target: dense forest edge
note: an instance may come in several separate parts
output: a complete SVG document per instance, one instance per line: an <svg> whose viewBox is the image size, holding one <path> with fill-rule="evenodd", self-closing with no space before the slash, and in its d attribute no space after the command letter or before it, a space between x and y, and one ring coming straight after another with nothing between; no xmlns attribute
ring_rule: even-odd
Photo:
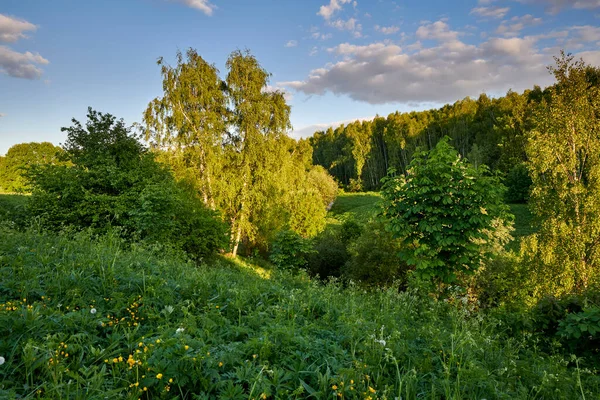
<svg viewBox="0 0 600 400"><path fill-rule="evenodd" d="M436 110L392 114L315 133L311 138L296 141L288 136L290 109L282 92L268 88L269 74L249 51L234 51L227 60L225 76L192 49L176 55L175 66L159 58L163 94L149 103L142 124L130 127L118 117L89 108L85 123L73 119L63 144L29 143L14 145L0 161L0 374L0 398L79 399L103 398L266 399L272 398L451 399L567 399L600 397L600 92L600 70L561 52L549 70L557 80L553 86L492 98L464 99Z"/></svg>

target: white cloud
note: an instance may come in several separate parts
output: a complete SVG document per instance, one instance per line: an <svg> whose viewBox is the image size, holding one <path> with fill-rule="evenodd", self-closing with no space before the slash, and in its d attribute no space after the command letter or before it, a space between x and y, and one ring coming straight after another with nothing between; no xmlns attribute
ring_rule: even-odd
<svg viewBox="0 0 600 400"><path fill-rule="evenodd" d="M354 37L361 37L362 35L361 30L362 32L362 26L355 18L351 18L347 20L338 19L334 21L329 21L327 24L339 30L345 30L349 31L353 33Z"/></svg>
<svg viewBox="0 0 600 400"><path fill-rule="evenodd" d="M322 16L325 20L329 20L335 12L342 10L344 4L350 3L352 0L330 0L329 5L325 5L321 6L317 15Z"/></svg>
<svg viewBox="0 0 600 400"><path fill-rule="evenodd" d="M299 43L295 40L292 40L288 41L285 45L285 47L289 48L292 47L296 47L298 44Z"/></svg>
<svg viewBox="0 0 600 400"><path fill-rule="evenodd" d="M0 13L0 42L15 42L20 39L28 37L23 32L31 31L35 31L37 28L37 26L27 21L4 15Z"/></svg>
<svg viewBox="0 0 600 400"><path fill-rule="evenodd" d="M206 15L211 16L216 8L217 7L208 0L174 0L185 5L191 8L194 8L201 11Z"/></svg>
<svg viewBox="0 0 600 400"><path fill-rule="evenodd" d="M582 58L586 63L596 66L600 66L600 51L586 51L575 54L576 59Z"/></svg>
<svg viewBox="0 0 600 400"><path fill-rule="evenodd" d="M309 54L309 56L314 56L318 53L318 49L315 45L311 50Z"/></svg>
<svg viewBox="0 0 600 400"><path fill-rule="evenodd" d="M542 19L534 17L529 14L522 16L516 16L508 20L503 21L499 27L497 28L496 33L506 36L517 36L520 32L522 30L527 27L538 25L542 23Z"/></svg>
<svg viewBox="0 0 600 400"><path fill-rule="evenodd" d="M373 120L375 116L369 117L364 117L345 120L328 123L321 123L309 125L302 127L298 129L294 129L291 134L292 137L297 139L304 138L312 136L315 132L320 131L324 131L331 127L333 130L343 124L345 125L356 121L360 121Z"/></svg>
<svg viewBox="0 0 600 400"><path fill-rule="evenodd" d="M38 79L42 74L42 70L35 65L45 65L50 62L37 53L26 52L22 53L17 52L5 46L0 46L0 73L4 73L16 78L33 79Z"/></svg>
<svg viewBox="0 0 600 400"><path fill-rule="evenodd" d="M503 18L508 12L511 9L507 7L476 7L471 10L469 14L474 14L481 17L490 18Z"/></svg>
<svg viewBox="0 0 600 400"><path fill-rule="evenodd" d="M586 9L593 9L600 8L600 0L516 0L521 3L532 4L537 4L544 5L549 12L555 14L559 12L565 8Z"/></svg>
<svg viewBox="0 0 600 400"><path fill-rule="evenodd" d="M391 26L387 27L378 25L375 25L375 30L383 34L387 35L394 34L398 32L400 28L396 26Z"/></svg>
<svg viewBox="0 0 600 400"><path fill-rule="evenodd" d="M0 114L0 118L5 116L7 114L1 113Z"/></svg>
<svg viewBox="0 0 600 400"><path fill-rule="evenodd" d="M510 38L491 38L478 45L467 44L458 39L459 32L452 31L443 20L421 26L417 32L418 39L435 39L438 43L432 47L424 48L413 44L410 50L391 43L381 42L365 45L341 44L327 50L332 54L338 56L339 60L311 71L307 79L279 84L309 95L321 95L327 92L374 104L391 103L406 103L445 102L468 96L476 96L482 92L502 93L509 89L522 90L537 84L543 86L550 84L553 78L546 72L546 65L553 63L550 55L537 48L538 37Z"/></svg>
<svg viewBox="0 0 600 400"><path fill-rule="evenodd" d="M459 32L450 30L449 25L445 22L440 20L433 23L426 22L417 29L416 34L417 38L422 39L429 39L441 41L450 41L457 40L460 33Z"/></svg>

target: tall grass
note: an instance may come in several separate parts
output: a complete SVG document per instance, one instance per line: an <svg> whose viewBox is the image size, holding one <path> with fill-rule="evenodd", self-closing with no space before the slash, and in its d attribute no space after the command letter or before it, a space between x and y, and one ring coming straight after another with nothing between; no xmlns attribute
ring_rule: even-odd
<svg viewBox="0 0 600 400"><path fill-rule="evenodd" d="M561 357L542 353L528 343L505 337L498 323L476 312L394 289L369 292L354 287L344 288L335 281L323 286L302 274L295 276L275 271L255 271L251 265L219 258L199 268L162 249L125 248L120 239L110 236L94 240L84 234L71 237L1 229L0 242L0 354L6 361L0 368L0 398L94 399L105 398L256 399L260 398L499 399L544 399L599 398L600 388L598 377L589 371L569 368Z"/></svg>

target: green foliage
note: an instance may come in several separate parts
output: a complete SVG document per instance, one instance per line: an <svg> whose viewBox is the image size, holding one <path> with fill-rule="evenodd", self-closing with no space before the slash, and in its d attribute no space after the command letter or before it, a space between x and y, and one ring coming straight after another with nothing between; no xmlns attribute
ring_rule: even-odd
<svg viewBox="0 0 600 400"><path fill-rule="evenodd" d="M298 271L298 269L306 267L308 263L307 259L313 252L311 241L304 238L295 232L290 230L283 230L276 235L271 249L270 259L277 267L294 271Z"/></svg>
<svg viewBox="0 0 600 400"><path fill-rule="evenodd" d="M357 121L332 129L316 132L309 140L313 148L313 162L324 167L347 190L377 190L381 188L381 179L385 177L389 168L394 168L405 175L414 154L420 148L432 149L445 136L451 137L451 143L463 157L467 157L476 167L482 164L488 165L492 170L498 170L504 175L527 159L525 152L526 135L531 126L531 115L533 109L543 96L528 90L521 94L510 91L503 97L491 99L483 93L478 99L466 98L436 109L417 112L393 113L385 117L377 117L370 121Z"/></svg>
<svg viewBox="0 0 600 400"><path fill-rule="evenodd" d="M13 194L0 194L0 221L16 227L22 227L26 224L27 218L27 203L30 196Z"/></svg>
<svg viewBox="0 0 600 400"><path fill-rule="evenodd" d="M411 268L402 261L399 255L402 249L400 240L393 237L382 222L372 222L366 225L362 233L355 238L348 246L348 252L350 256L343 269L343 277L368 286L379 287L388 287L394 284L404 284L407 280L407 273Z"/></svg>
<svg viewBox="0 0 600 400"><path fill-rule="evenodd" d="M218 69L206 62L195 50L189 49L185 55L177 53L177 66L168 66L161 57L158 63L161 67L164 95L152 101L145 112L146 136L162 151L178 177L192 183L201 195L207 207L221 210L231 227L230 238L232 253L236 255L240 246L249 253L256 248L266 249L277 232L287 226L304 237L314 236L324 228L326 207L335 197L334 182L322 168L313 168L308 161L312 158L312 149L306 141L297 142L287 136L290 110L281 91L271 91L268 86L270 75L250 52L233 51L226 62L227 75L221 80Z"/></svg>
<svg viewBox="0 0 600 400"><path fill-rule="evenodd" d="M384 215L388 220L390 229L394 236L401 239L403 246L402 258L407 264L416 266L415 273L425 281L433 279L446 283L454 282L459 274L471 275L510 238L507 229L508 208L503 204L503 187L497 178L489 175L486 167L472 168L449 144L445 138L431 152L423 151L416 153L406 176L392 177L386 181L383 192L385 200Z"/></svg>
<svg viewBox="0 0 600 400"><path fill-rule="evenodd" d="M529 198L529 193L532 182L527 167L523 164L517 164L508 173L505 183L507 187L506 200L510 203L526 203Z"/></svg>
<svg viewBox="0 0 600 400"><path fill-rule="evenodd" d="M96 233L101 234L118 227L127 237L157 243L170 244L187 251L194 257L203 257L225 246L226 228L215 213L206 209L198 199L176 183L170 172L155 161L153 156L125 126L123 121L117 121L112 115L100 113L89 109L86 127L74 119L72 128L63 128L68 136L63 157L70 165L41 165L31 168L28 174L33 190L28 206L31 216L41 217L46 228L57 230L70 226L80 229L91 229Z"/></svg>
<svg viewBox="0 0 600 400"><path fill-rule="evenodd" d="M600 307L591 307L580 312L568 314L564 319L559 322L559 327L557 333L566 340L571 351L577 351L580 353L590 351L597 354L600 350Z"/></svg>
<svg viewBox="0 0 600 400"><path fill-rule="evenodd" d="M347 250L347 243L342 238L342 233L339 226L329 226L313 239L313 246L314 252L308 256L308 270L311 274L325 280L329 277L340 277L344 266L349 259L350 256Z"/></svg>
<svg viewBox="0 0 600 400"><path fill-rule="evenodd" d="M371 398L520 399L570 399L582 394L591 399L600 395L600 380L592 370L570 368L562 355L547 355L520 337L508 339L499 332L505 329L487 316L392 288L371 293L358 288L312 282L303 274L275 273L268 279L222 260L211 266L195 267L161 251L151 252L135 246L126 251L118 238L108 236L96 242L88 236L42 235L30 231L20 232L1 229L0 236L0 355L6 360L0 367L0 398L106 398L181 399L242 397L247 398Z"/></svg>
<svg viewBox="0 0 600 400"><path fill-rule="evenodd" d="M5 157L0 157L0 192L10 193L23 192L29 191L27 181L25 176L28 169L39 164L49 164L54 165L61 164L60 157L62 149L48 142L38 143L33 142L31 143L23 143L12 146L8 151Z"/></svg>
<svg viewBox="0 0 600 400"><path fill-rule="evenodd" d="M551 285L551 290L543 293L557 295L582 290L600 278L600 202L600 87L591 84L588 66L563 53L560 58L556 58L556 66L550 68L557 81L534 114L535 125L526 147L532 181L531 202L532 209L541 222L539 232L529 243L531 262L536 264L537 277L541 285Z"/></svg>

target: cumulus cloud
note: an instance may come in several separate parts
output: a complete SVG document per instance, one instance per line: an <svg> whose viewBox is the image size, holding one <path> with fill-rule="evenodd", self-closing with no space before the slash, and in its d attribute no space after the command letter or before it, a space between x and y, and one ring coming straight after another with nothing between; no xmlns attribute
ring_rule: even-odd
<svg viewBox="0 0 600 400"><path fill-rule="evenodd" d="M421 26L417 29L416 34L417 38L422 39L428 39L442 41L455 41L461 33L451 30L448 24L441 20L433 23L428 22Z"/></svg>
<svg viewBox="0 0 600 400"><path fill-rule="evenodd" d="M522 16L516 16L508 20L503 21L499 27L497 28L496 33L501 35L508 36L515 36L519 35L520 31L527 27L538 25L542 23L542 19L534 17L529 14Z"/></svg>
<svg viewBox="0 0 600 400"><path fill-rule="evenodd" d="M50 62L37 53L26 52L22 53L17 52L5 46L0 46L0 73L5 73L12 77L28 79L39 79L42 74L42 70L35 65L45 65Z"/></svg>
<svg viewBox="0 0 600 400"><path fill-rule="evenodd" d="M387 27L378 25L375 25L375 30L383 34L387 35L394 34L398 32L400 28L396 26L391 26Z"/></svg>
<svg viewBox="0 0 600 400"><path fill-rule="evenodd" d="M217 7L208 0L174 0L185 5L191 8L199 10L205 14L211 16L216 8Z"/></svg>
<svg viewBox="0 0 600 400"><path fill-rule="evenodd" d="M550 13L555 14L559 12L564 8L587 9L593 9L600 8L600 0L516 0L521 3L532 4L536 4L543 5Z"/></svg>
<svg viewBox="0 0 600 400"><path fill-rule="evenodd" d="M288 41L285 45L285 47L289 48L292 47L296 47L298 44L299 43L295 40L292 40Z"/></svg>
<svg viewBox="0 0 600 400"><path fill-rule="evenodd" d="M329 20L336 12L342 10L344 4L350 3L353 0L330 0L329 5L325 5L321 6L317 15L322 16L325 20Z"/></svg>
<svg viewBox="0 0 600 400"><path fill-rule="evenodd" d="M23 32L31 31L35 31L37 28L37 26L27 21L4 15L0 13L0 42L15 42L20 39L28 37Z"/></svg>
<svg viewBox="0 0 600 400"><path fill-rule="evenodd" d="M312 71L305 80L278 83L309 95L320 95L328 92L338 95L346 95L355 100L376 104L395 102L404 103L444 102L467 96L476 96L482 92L500 93L509 89L522 90L535 84L546 85L552 83L552 77L546 72L546 66L552 62L551 56L537 48L538 37L510 38L491 38L478 45L468 44L459 40L460 33L452 30L444 21L423 24L417 31L417 38L437 40L437 44L427 48L413 46L414 53L394 43L381 42L364 45L344 43L327 50L338 57L338 61Z"/></svg>
<svg viewBox="0 0 600 400"><path fill-rule="evenodd" d="M470 14L476 15L480 17L489 18L503 18L508 12L511 9L507 7L476 7L471 10Z"/></svg>

